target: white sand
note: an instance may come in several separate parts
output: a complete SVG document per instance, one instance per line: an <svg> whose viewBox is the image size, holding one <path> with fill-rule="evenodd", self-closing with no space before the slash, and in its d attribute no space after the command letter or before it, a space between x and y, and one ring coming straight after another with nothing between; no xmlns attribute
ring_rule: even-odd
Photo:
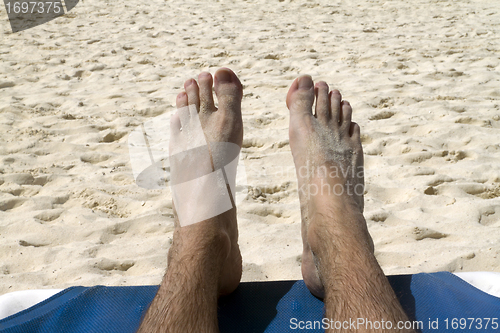
<svg viewBox="0 0 500 333"><path fill-rule="evenodd" d="M4 6L0 10L0 294L16 290L66 287L74 285L128 285L159 284L164 272L173 229L171 203L166 191L141 189L134 182L127 149L127 136L136 126L174 108L174 101L185 79L226 66L236 71L244 85L243 117L245 126L244 155L252 192L239 208L240 243L244 261L243 281L299 279L301 254L300 217L295 176L288 141L288 111L284 103L287 90L294 77L307 73L340 89L354 107L354 118L362 127L367 179L366 217L376 245L376 254L386 274L446 271L500 271L500 80L500 15L497 1L358 1L197 1L106 1L84 0L66 16L26 31L11 34Z"/></svg>

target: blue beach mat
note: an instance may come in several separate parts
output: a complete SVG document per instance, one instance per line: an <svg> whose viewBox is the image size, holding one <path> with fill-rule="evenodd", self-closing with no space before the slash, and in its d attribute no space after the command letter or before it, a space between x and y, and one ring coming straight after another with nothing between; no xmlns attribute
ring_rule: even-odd
<svg viewBox="0 0 500 333"><path fill-rule="evenodd" d="M96 332L119 333L132 333L136 331L144 314L155 295L159 286L108 287L97 286L93 287L75 287L69 288L34 306L0 321L0 333L87 333ZM500 332L500 298L492 296L477 289L450 273L441 273L389 276L388 279L411 321L419 321L421 332ZM219 327L222 333L251 332L281 333L302 331L313 332L324 332L323 302L310 294L303 281L253 282L241 283L234 293L219 300Z"/></svg>

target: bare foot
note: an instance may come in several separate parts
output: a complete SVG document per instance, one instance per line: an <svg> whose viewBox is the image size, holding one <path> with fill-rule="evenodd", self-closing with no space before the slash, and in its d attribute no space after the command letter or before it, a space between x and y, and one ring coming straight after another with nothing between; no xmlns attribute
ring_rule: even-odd
<svg viewBox="0 0 500 333"><path fill-rule="evenodd" d="M339 216L333 216L336 220L331 220L333 214L341 210L362 214L364 185L363 166L363 157L359 126L351 120L352 109L348 101L343 101L338 90L329 91L328 85L324 82L318 82L315 86L310 76L301 76L293 82L288 93L286 102L290 112L290 124L289 128L290 144L297 172L302 220L303 253L302 262L302 272L305 283L313 294L319 297L324 297L324 288L321 275L318 269L318 259L315 254L321 244L312 230L323 233L322 223L337 223L334 227L342 229L342 215L338 224ZM357 226L360 236L373 254L373 244L365 225ZM316 97L315 111L313 114L313 105Z"/></svg>
<svg viewBox="0 0 500 333"><path fill-rule="evenodd" d="M156 295L149 307L138 332L195 332L203 328L204 332L218 332L217 307L217 300L220 295L231 293L238 286L242 271L242 262L238 242L238 233L234 200L229 200L228 208L200 219L188 220L194 216L198 218L203 215L190 214L209 207L211 202L203 199L207 197L217 197L216 193L225 193L225 199L231 196L230 186L236 174L226 173L224 177L214 176L222 173L221 168L225 169L227 155L224 147L230 147L238 153L242 143L243 130L241 114L242 85L234 73L229 69L223 68L216 72L214 78L208 73L199 74L198 82L192 79L185 82L185 92L179 94L176 101L178 111L171 119L170 156L170 173L174 205L175 227L173 243L168 254L168 268ZM219 105L219 109L215 108L212 92L213 81ZM176 197L175 191L181 187L181 195Z"/></svg>
<svg viewBox="0 0 500 333"><path fill-rule="evenodd" d="M179 173L187 174L200 173L204 175L221 168L226 158L224 149L226 145L219 143L232 143L238 153L242 145L243 131L241 112L242 86L236 75L230 69L222 68L215 73L214 79L210 73L201 73L198 78L198 83L193 79L187 80L184 85L185 91L179 94L176 101L178 112L172 117L171 126L171 150L188 142L195 140L193 133L200 124L205 137L204 144L208 143L209 147L203 146L207 153L208 164L199 151L195 151L195 163L190 168L194 170L186 171L185 159L192 157L185 155L184 159L178 168L171 167L172 177L179 177ZM238 244L238 233L236 217L236 209L232 200L228 203L232 208L222 213L202 221L190 221L187 226L179 222L177 211L196 211L201 209L200 202L192 202L185 200L179 204L185 207L175 207L176 228L174 234L174 242L169 253L169 264L176 256L203 250L207 256L221 256L221 258L206 258L206 262L212 259L221 259L220 272L217 278L220 295L231 293L238 285L241 277L242 269L241 256ZM215 107L212 91L213 80L219 108ZM212 196L216 189L209 188L205 196ZM181 109L187 113L184 120ZM194 122L196 115L200 118ZM212 252L211 247L217 249Z"/></svg>

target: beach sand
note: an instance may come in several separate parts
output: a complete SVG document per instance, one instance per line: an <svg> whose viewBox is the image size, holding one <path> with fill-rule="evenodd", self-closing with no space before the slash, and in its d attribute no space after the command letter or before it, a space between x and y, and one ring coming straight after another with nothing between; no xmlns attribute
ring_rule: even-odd
<svg viewBox="0 0 500 333"><path fill-rule="evenodd" d="M19 290L76 286L159 284L165 271L173 230L172 203L168 189L147 190L135 184L128 149L128 135L138 126L174 109L175 98L187 78L225 66L235 71L244 85L243 116L245 137L241 156L247 171L249 194L238 206L240 244L243 257L243 281L301 279L301 257L300 216L295 173L288 141L288 111L284 102L289 85L299 74L309 74L338 88L354 109L353 120L361 124L366 170L365 216L376 247L376 255L386 275L442 271L500 271L500 11L496 2L483 0L351 1L250 1L135 0L116 2L84 0L63 17L21 32L11 33L4 6L0 8L0 294Z"/></svg>

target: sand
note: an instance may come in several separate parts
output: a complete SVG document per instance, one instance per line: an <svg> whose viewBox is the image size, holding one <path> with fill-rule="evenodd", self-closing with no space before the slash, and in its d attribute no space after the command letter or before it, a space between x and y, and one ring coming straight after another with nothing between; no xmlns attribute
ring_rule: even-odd
<svg viewBox="0 0 500 333"><path fill-rule="evenodd" d="M175 98L185 80L226 65L236 72L244 84L243 115L245 136L242 157L248 173L249 194L238 207L240 242L244 266L243 281L300 279L301 252L300 217L296 180L288 140L288 111L285 105L286 92L293 79L301 74L311 74L314 80L324 80L341 92L354 108L353 118L362 128L366 168L365 216L376 247L376 255L386 275L442 271L500 271L500 15L497 2L484 0L355 1L250 1L135 0L115 2L84 0L65 16L20 33L11 33L4 6L0 6L0 292L44 288L63 288L76 285L132 285L159 284L164 273L173 232L171 197L167 189L150 190L139 187L134 180L127 145L128 135L138 126L174 109Z"/></svg>

